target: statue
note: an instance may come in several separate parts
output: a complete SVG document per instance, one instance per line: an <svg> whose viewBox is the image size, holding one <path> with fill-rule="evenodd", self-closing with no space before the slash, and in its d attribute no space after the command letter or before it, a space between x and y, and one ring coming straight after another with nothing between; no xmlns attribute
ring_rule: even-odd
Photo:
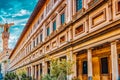
<svg viewBox="0 0 120 80"><path fill-rule="evenodd" d="M6 23L4 24L0 24L0 27L3 27L4 28L4 32L8 32L9 31L9 27L15 24L13 23L8 23L10 24Z"/></svg>

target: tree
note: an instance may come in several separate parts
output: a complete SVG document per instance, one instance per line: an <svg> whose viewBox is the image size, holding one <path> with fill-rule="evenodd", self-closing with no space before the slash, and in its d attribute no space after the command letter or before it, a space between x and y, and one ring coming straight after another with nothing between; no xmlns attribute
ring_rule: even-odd
<svg viewBox="0 0 120 80"><path fill-rule="evenodd" d="M43 77L42 80L46 80L45 78L47 78L47 80L62 80L66 80L67 79L67 75L69 75L73 73L72 68L72 67L74 63L73 61L64 59L60 60L61 59L51 59L50 64L50 72L49 79L48 79L48 75Z"/></svg>

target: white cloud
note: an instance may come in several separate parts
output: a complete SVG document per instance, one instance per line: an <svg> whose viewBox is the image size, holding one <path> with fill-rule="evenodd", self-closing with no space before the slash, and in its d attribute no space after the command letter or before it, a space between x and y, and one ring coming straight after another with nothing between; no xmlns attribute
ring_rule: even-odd
<svg viewBox="0 0 120 80"><path fill-rule="evenodd" d="M23 25L23 23L26 23L28 19L29 18L19 19L14 20L10 18L7 18L7 22L10 23L14 23L14 25Z"/></svg>
<svg viewBox="0 0 120 80"><path fill-rule="evenodd" d="M28 19L29 18L24 18L26 19L16 20L14 22L15 24L19 24L27 21Z"/></svg>
<svg viewBox="0 0 120 80"><path fill-rule="evenodd" d="M17 41L18 37L18 36L14 34L15 35L10 35L9 42L9 48L14 48L15 45Z"/></svg>
<svg viewBox="0 0 120 80"><path fill-rule="evenodd" d="M21 10L17 13L12 16L13 17L19 16L23 16L29 14L30 14L30 12L26 10L23 9Z"/></svg>

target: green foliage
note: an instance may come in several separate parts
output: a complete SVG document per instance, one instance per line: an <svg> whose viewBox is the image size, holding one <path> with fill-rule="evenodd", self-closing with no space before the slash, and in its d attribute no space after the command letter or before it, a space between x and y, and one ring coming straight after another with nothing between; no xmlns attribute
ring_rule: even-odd
<svg viewBox="0 0 120 80"><path fill-rule="evenodd" d="M48 74L46 75L41 79L44 80L52 80L51 76Z"/></svg>
<svg viewBox="0 0 120 80"><path fill-rule="evenodd" d="M21 80L32 80L31 77L27 76L26 73L23 72L21 75Z"/></svg>
<svg viewBox="0 0 120 80"><path fill-rule="evenodd" d="M71 79L73 80L81 80L79 78L75 77L73 78Z"/></svg>
<svg viewBox="0 0 120 80"><path fill-rule="evenodd" d="M19 80L18 75L17 77L16 73L10 72L6 74L4 78L4 80Z"/></svg>
<svg viewBox="0 0 120 80"><path fill-rule="evenodd" d="M52 59L50 63L50 67L51 65L50 70L50 75L46 75L41 79L44 80L66 80L67 75L69 75L73 73L72 68L72 67L74 63L75 62L73 62L69 60L68 61L65 59L60 60L58 59Z"/></svg>
<svg viewBox="0 0 120 80"><path fill-rule="evenodd" d="M62 71L59 75L57 80L67 80L66 77L66 76Z"/></svg>

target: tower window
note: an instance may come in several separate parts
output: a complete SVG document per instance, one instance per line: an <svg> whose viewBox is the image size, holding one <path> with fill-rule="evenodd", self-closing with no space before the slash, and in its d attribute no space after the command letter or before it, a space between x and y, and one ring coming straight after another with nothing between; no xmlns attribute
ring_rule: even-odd
<svg viewBox="0 0 120 80"><path fill-rule="evenodd" d="M76 0L76 11L80 11L78 10L82 9L82 0Z"/></svg>

